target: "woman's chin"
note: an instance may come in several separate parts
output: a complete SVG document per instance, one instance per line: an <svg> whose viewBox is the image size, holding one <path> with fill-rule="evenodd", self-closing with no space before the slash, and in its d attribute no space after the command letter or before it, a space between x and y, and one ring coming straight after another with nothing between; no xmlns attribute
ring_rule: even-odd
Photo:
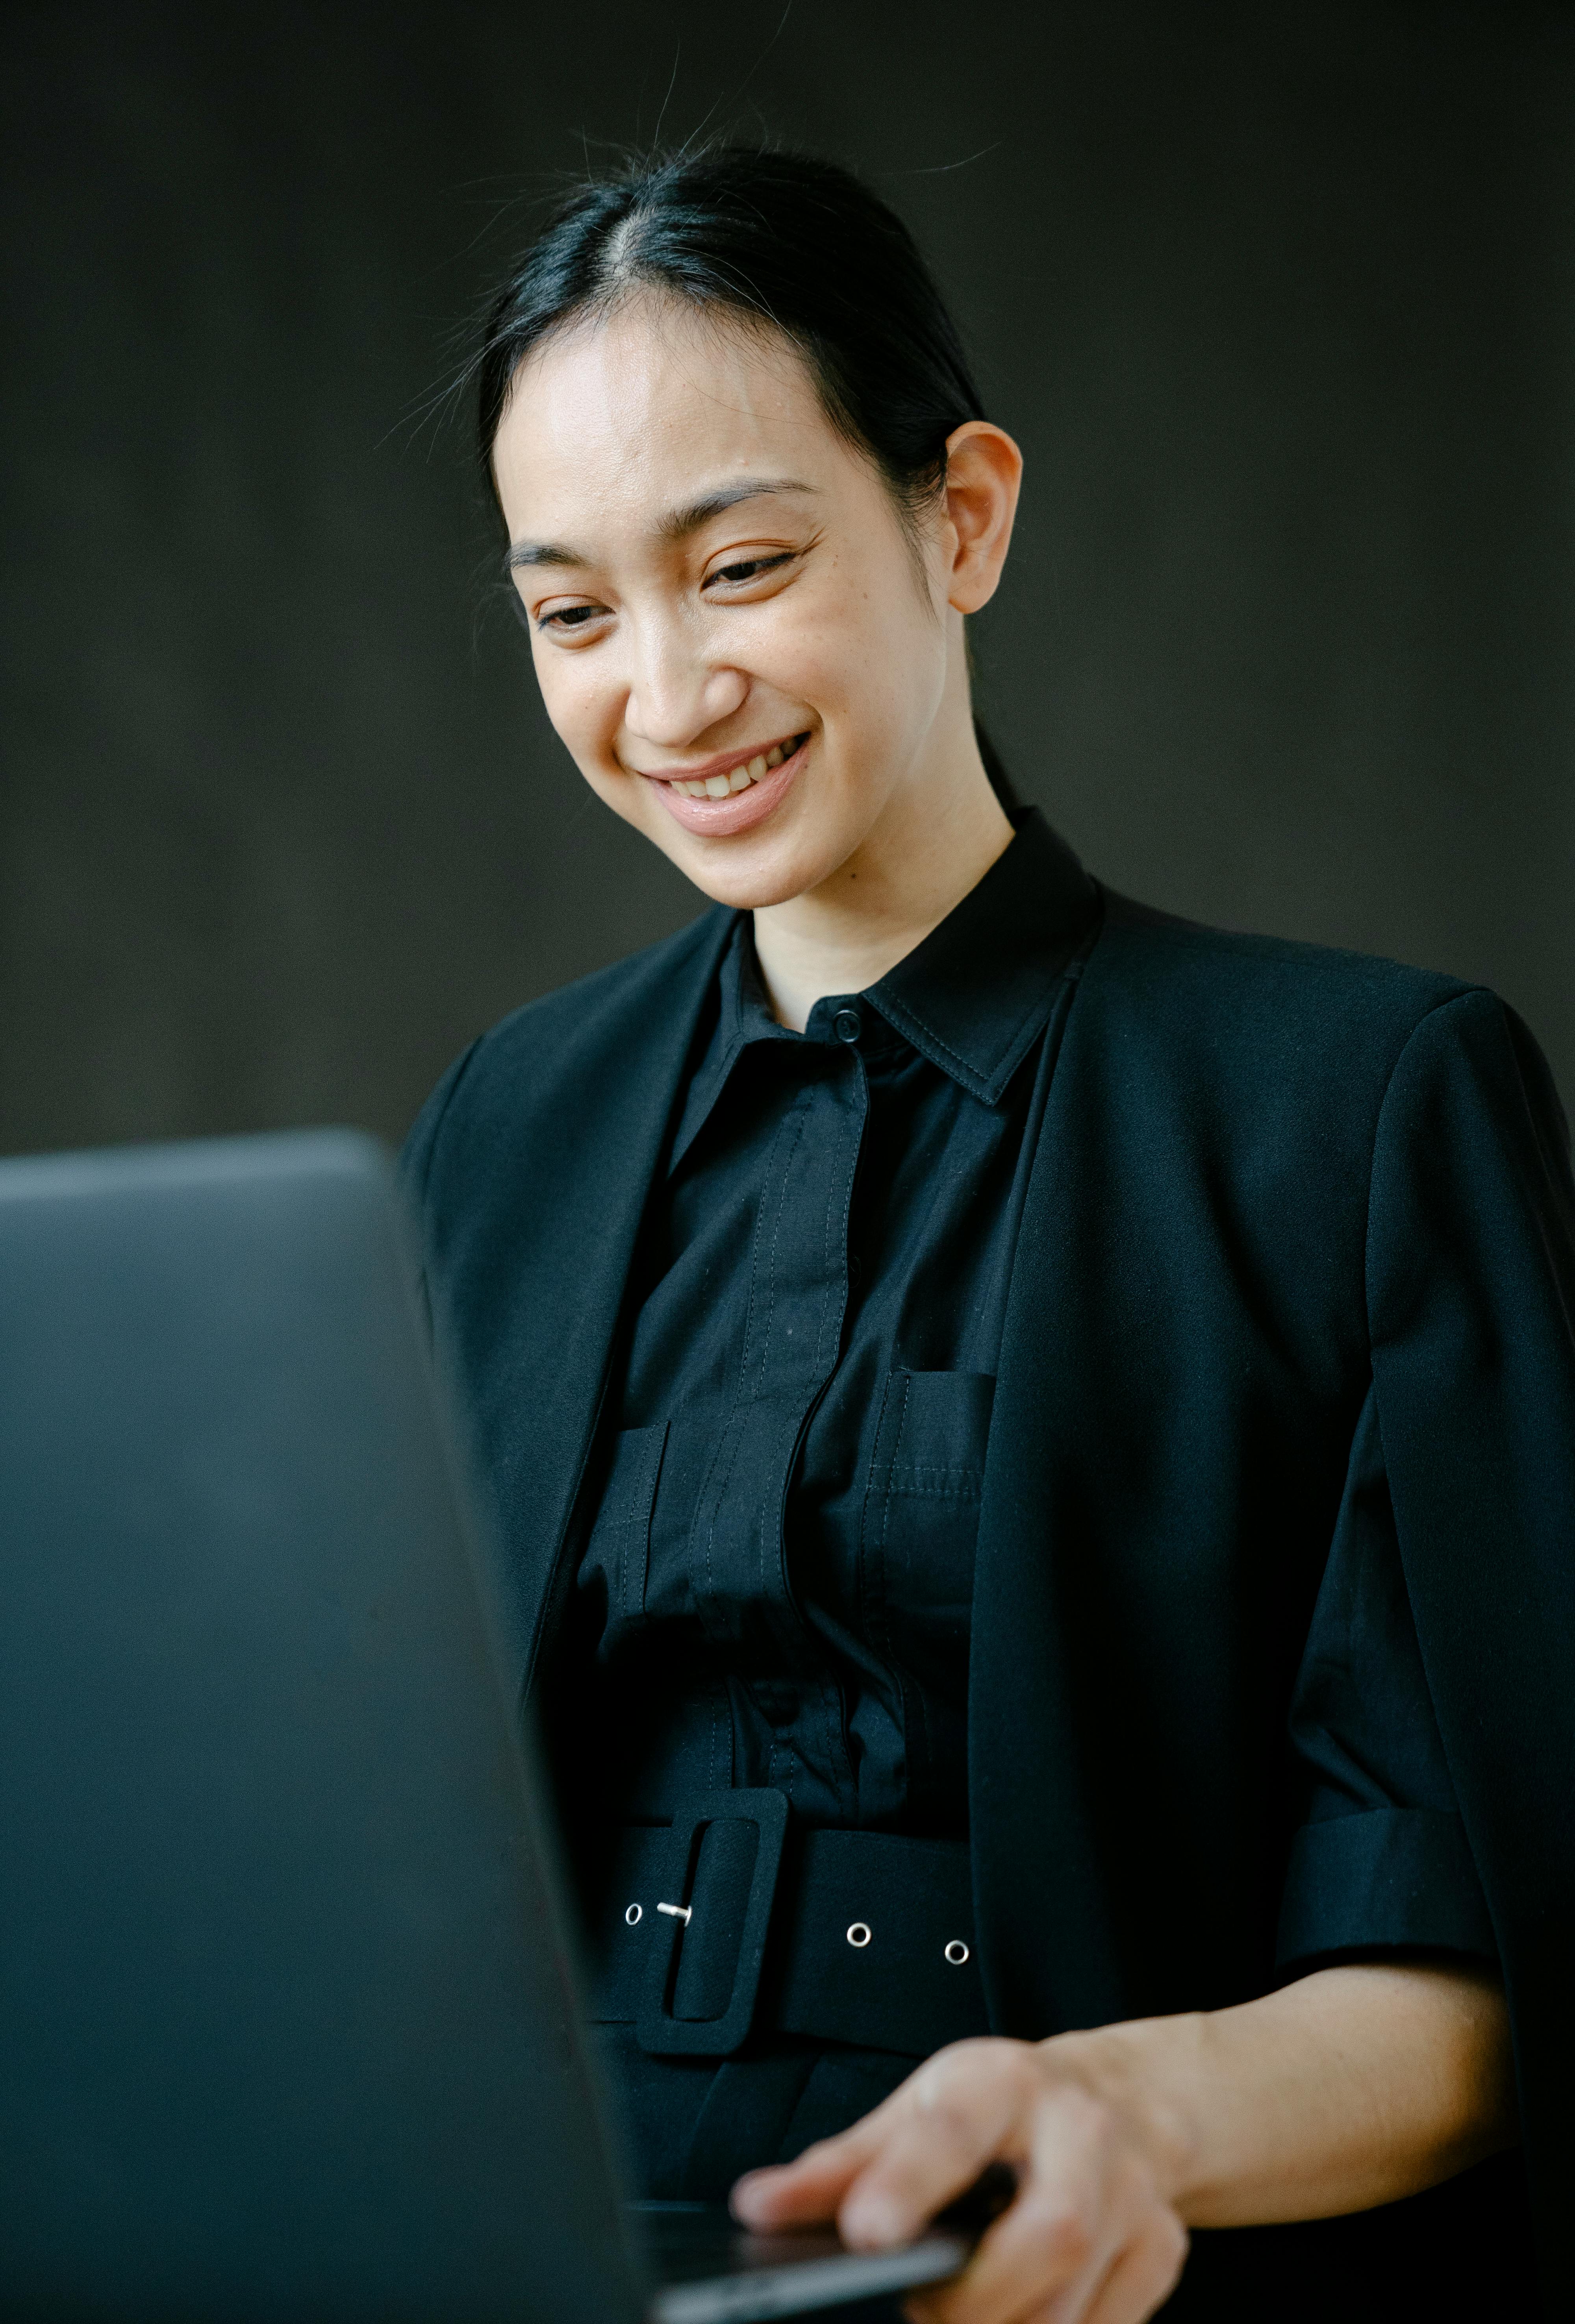
<svg viewBox="0 0 1575 2324"><path fill-rule="evenodd" d="M776 866L748 868L739 864L695 862L687 851L681 855L670 850L689 880L715 903L737 910L759 910L791 902L820 884L833 867L803 869Z"/></svg>
<svg viewBox="0 0 1575 2324"><path fill-rule="evenodd" d="M787 903L820 886L838 870L852 848L807 845L803 831L774 829L768 824L727 839L706 840L685 831L663 810L659 824L653 817L648 834L692 883L716 903L738 910L759 910Z"/></svg>

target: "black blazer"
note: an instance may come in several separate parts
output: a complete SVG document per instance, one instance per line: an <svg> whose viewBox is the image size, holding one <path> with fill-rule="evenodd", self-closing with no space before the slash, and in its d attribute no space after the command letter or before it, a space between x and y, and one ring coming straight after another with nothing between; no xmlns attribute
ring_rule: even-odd
<svg viewBox="0 0 1575 2324"><path fill-rule="evenodd" d="M1273 1985L1281 1906L1318 1929L1322 1865L1356 1866L1405 1942L1406 1818L1353 1815L1293 1836L1284 1717L1365 1401L1375 1396L1408 1589L1442 1739L1509 1987L1531 2175L1546 2250L1575 2177L1571 1935L1575 1933L1575 1213L1565 1125L1544 1063L1523 1027L1491 992L1386 962L1182 925L1100 890L1064 853L1045 891L1046 912L1098 927L1073 975L1014 1267L979 1521L970 1665L969 1784L979 1953L993 2024L1020 2036L1250 1997ZM543 1670L570 1580L570 1519L603 1399L636 1235L733 914L717 908L671 939L518 1011L470 1047L437 1088L406 1148L438 1336L461 1383L496 1509L502 1621L523 1702Z"/></svg>

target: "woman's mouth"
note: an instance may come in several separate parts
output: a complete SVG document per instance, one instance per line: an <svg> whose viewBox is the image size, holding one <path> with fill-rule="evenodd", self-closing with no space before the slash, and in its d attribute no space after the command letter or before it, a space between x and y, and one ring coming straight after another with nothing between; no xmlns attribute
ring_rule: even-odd
<svg viewBox="0 0 1575 2324"><path fill-rule="evenodd" d="M770 815L796 778L806 759L810 735L806 733L787 737L748 756L726 759L706 774L681 778L648 775L644 779L653 783L664 806L685 828L705 835L726 836L748 829Z"/></svg>

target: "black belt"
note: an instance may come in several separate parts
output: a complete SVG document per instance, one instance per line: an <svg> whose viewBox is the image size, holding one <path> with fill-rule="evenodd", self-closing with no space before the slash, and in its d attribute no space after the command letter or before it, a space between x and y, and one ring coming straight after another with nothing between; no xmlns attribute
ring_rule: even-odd
<svg viewBox="0 0 1575 2324"><path fill-rule="evenodd" d="M597 2023L634 2023L641 2048L653 2054L730 2056L754 2032L773 2031L923 2058L947 2043L989 2031L975 1947L968 1845L859 1831L807 1829L791 1824L786 1795L778 1790L735 1790L695 1800L667 1827L625 1827L616 1839L591 1934L597 1957L590 2015Z"/></svg>

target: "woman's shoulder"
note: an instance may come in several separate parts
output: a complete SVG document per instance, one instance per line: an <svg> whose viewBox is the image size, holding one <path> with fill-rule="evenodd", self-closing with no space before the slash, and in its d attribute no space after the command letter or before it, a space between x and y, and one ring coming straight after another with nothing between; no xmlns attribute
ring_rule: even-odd
<svg viewBox="0 0 1575 2324"><path fill-rule="evenodd" d="M1263 987L1287 1000L1301 996L1324 1006L1336 993L1367 994L1379 1007L1425 1010L1475 988L1448 973L1411 966L1389 956L1196 922L1102 887L1104 911L1100 950L1123 967L1141 962L1149 971L1163 959L1172 975L1184 981L1191 999L1215 992L1222 1000Z"/></svg>
<svg viewBox="0 0 1575 2324"><path fill-rule="evenodd" d="M716 908L665 939L541 996L509 1013L469 1045L450 1065L422 1107L407 1141L403 1160L407 1176L424 1184L440 1145L486 1149L502 1140L517 1149L568 1135L575 1118L595 1108L615 1084L625 1103L635 1098L636 1085L649 1078L653 1096L678 1068L736 915Z"/></svg>
<svg viewBox="0 0 1575 2324"><path fill-rule="evenodd" d="M618 1038L626 1027L645 1025L649 1012L663 995L675 1003L693 980L702 988L730 934L736 915L723 908L713 908L670 936L545 993L514 1010L480 1036L472 1051L488 1067L512 1075L521 1065L550 1065L579 1049Z"/></svg>
<svg viewBox="0 0 1575 2324"><path fill-rule="evenodd" d="M1487 989L1442 972L1421 968L1385 956L1192 922L1106 890L1102 928L1084 980L1114 1010L1146 1022L1166 1045L1202 1046L1234 1056L1337 1053L1354 1063L1353 1052L1390 1054L1441 1008L1474 997L1488 1008L1501 1006Z"/></svg>
<svg viewBox="0 0 1575 2324"><path fill-rule="evenodd" d="M1531 1108L1552 1148L1567 1147L1568 1133L1552 1074L1531 1030L1496 992L1478 983L1377 955L1194 924L1106 890L1101 930L1083 972L1073 1047L1118 1111L1174 1105L1196 1123L1232 1124L1237 1132L1357 1146L1370 1144L1388 1100L1459 1075L1499 1086L1496 1102Z"/></svg>

